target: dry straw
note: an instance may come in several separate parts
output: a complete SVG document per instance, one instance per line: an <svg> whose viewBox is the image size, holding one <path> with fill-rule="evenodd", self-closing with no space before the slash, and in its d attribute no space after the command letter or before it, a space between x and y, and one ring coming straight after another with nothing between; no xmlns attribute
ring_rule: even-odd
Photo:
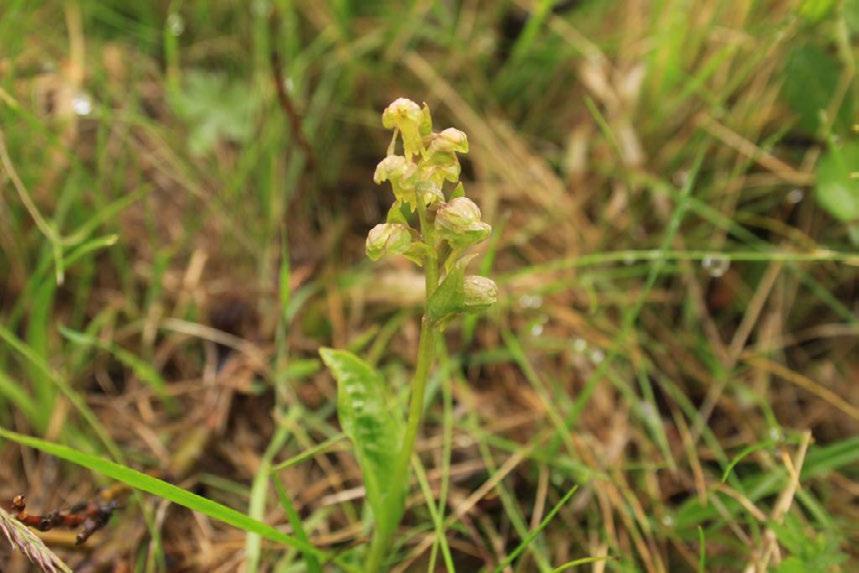
<svg viewBox="0 0 859 573"><path fill-rule="evenodd" d="M0 530L12 546L25 554L31 561L39 566L45 573L72 573L71 569L55 554L45 545L43 541L26 526L0 507Z"/></svg>

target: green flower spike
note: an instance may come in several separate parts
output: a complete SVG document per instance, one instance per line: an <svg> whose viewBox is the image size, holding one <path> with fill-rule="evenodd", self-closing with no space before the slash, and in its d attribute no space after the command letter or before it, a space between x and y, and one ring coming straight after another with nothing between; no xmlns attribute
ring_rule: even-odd
<svg viewBox="0 0 859 573"><path fill-rule="evenodd" d="M429 109L401 97L384 109L382 124L394 132L385 158L377 166L374 176L376 184L390 182L395 198L384 223L377 225L370 231L366 241L366 253L372 261L391 255L401 255L422 267L425 277L425 294L414 378L409 386L408 414L405 420L396 408L398 400L388 392L387 379L368 362L345 350L321 349L322 359L338 381L338 415L345 433L349 436L364 479L366 501L374 522L373 538L361 570L370 573L383 573L406 506L409 489L411 463L425 405L427 384L433 367L436 342L443 330L461 314L482 311L496 302L498 295L497 285L487 277L466 275L465 270L474 255L467 253L469 247L486 238L492 228L481 220L481 211L466 195L460 179L461 168L457 154L469 152L468 140L463 132L451 127L434 134ZM401 141L402 154L397 153Z"/></svg>

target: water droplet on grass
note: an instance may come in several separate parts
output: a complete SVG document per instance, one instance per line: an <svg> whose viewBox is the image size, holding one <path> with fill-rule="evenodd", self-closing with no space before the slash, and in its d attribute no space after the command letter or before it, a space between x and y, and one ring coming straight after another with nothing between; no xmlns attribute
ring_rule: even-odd
<svg viewBox="0 0 859 573"><path fill-rule="evenodd" d="M726 273L730 266L730 260L723 255L717 254L711 254L704 257L701 262L702 267L706 270L711 277L717 278L722 276Z"/></svg>
<svg viewBox="0 0 859 573"><path fill-rule="evenodd" d="M782 433L780 428L776 427L771 427L769 430L769 436L771 440L776 441L781 441L783 438Z"/></svg>
<svg viewBox="0 0 859 573"><path fill-rule="evenodd" d="M803 200L804 196L804 191L798 188L794 188L788 193L786 197L786 201L791 204L798 204Z"/></svg>
<svg viewBox="0 0 859 573"><path fill-rule="evenodd" d="M539 308L543 305L543 300L541 296L537 295L531 295L528 294L520 296L519 303L522 308L527 308L534 309Z"/></svg>
<svg viewBox="0 0 859 573"><path fill-rule="evenodd" d="M674 520L672 516L670 515L664 515L661 521L663 525L667 527L672 527L674 524Z"/></svg>
<svg viewBox="0 0 859 573"><path fill-rule="evenodd" d="M72 101L72 108L74 113L79 116L88 116L92 111L92 102L88 95L83 93L75 95Z"/></svg>

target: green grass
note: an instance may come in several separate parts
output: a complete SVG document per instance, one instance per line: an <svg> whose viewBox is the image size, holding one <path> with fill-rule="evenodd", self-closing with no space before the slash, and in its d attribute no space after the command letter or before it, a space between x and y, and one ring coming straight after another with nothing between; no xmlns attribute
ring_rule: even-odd
<svg viewBox="0 0 859 573"><path fill-rule="evenodd" d="M563 571L719 571L766 563L771 570L852 571L859 562L857 516L852 501L859 475L856 409L859 254L855 219L818 198L817 167L857 141L859 4L844 2L729 0L627 2L413 2L277 0L251 3L5 0L0 14L0 324L0 502L26 493L35 512L69 505L118 480L139 492L96 541L138 572L247 566L251 570L357 570L365 555L373 517L364 513L360 474L336 420L333 382L321 369L316 349L327 346L367 353L399 401L406 399L417 346L420 294L405 265L367 263L363 239L390 204L371 177L390 140L377 119L385 105L399 95L430 104L438 128L454 125L470 135L464 182L494 230L476 272L496 279L503 295L496 309L455 324L437 344L439 363L429 379L414 482L390 562L407 570ZM316 160L311 166L273 87L272 48ZM56 547L74 568L85 556ZM159 519L159 498L198 512L172 507ZM800 469L799 456L807 430L812 436ZM848 175L837 185L856 190ZM783 564L775 563L774 534Z"/></svg>

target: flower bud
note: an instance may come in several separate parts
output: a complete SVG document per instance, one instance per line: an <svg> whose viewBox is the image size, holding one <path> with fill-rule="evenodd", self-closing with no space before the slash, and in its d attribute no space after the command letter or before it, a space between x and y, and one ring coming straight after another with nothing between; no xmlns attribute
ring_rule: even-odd
<svg viewBox="0 0 859 573"><path fill-rule="evenodd" d="M402 156L396 155L388 155L377 166L374 175L374 182L380 184L385 181L398 182L402 180L407 179L414 173L416 168L414 164Z"/></svg>
<svg viewBox="0 0 859 573"><path fill-rule="evenodd" d="M452 128L448 128L435 135L428 149L431 153L439 151L444 152L450 152L467 153L469 148L466 134L458 129Z"/></svg>
<svg viewBox="0 0 859 573"><path fill-rule="evenodd" d="M405 253L411 245L412 240L410 230L406 225L398 224L386 224L377 224L369 233L365 245L367 256L372 260L377 260L385 256Z"/></svg>
<svg viewBox="0 0 859 573"><path fill-rule="evenodd" d="M464 245L478 242L486 238L491 231L491 226L481 221L481 212L477 205L469 199L464 197L458 197L439 207L435 221L435 226L441 236L453 244Z"/></svg>
<svg viewBox="0 0 859 573"><path fill-rule="evenodd" d="M489 307L497 301L497 286L495 282L488 278L480 276L466 276L463 283L464 301L465 307L469 310L478 310Z"/></svg>

